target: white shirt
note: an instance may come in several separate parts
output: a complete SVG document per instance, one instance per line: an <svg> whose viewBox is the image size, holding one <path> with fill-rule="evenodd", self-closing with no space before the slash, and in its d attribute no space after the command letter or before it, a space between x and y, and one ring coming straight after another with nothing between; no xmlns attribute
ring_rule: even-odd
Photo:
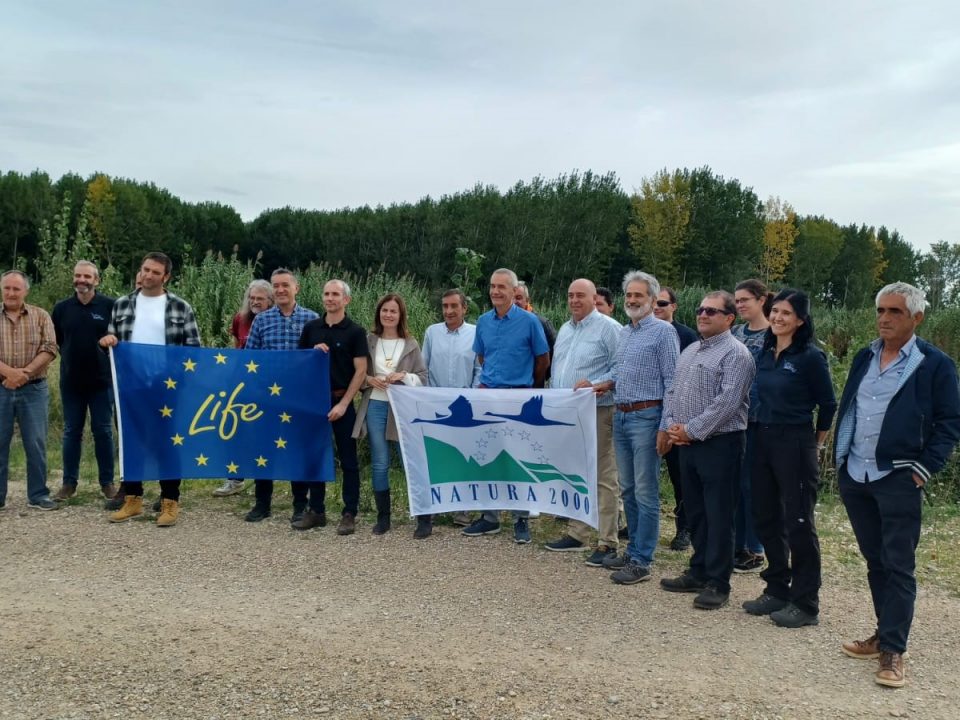
<svg viewBox="0 0 960 720"><path fill-rule="evenodd" d="M136 298L134 321L131 341L137 343L160 345L166 345L165 322L165 314L167 298L165 293L159 296L153 297L144 296L141 292Z"/></svg>

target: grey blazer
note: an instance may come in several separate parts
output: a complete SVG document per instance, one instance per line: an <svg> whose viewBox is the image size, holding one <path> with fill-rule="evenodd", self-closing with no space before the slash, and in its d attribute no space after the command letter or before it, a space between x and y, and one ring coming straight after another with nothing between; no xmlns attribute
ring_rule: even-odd
<svg viewBox="0 0 960 720"><path fill-rule="evenodd" d="M417 341L410 336L404 340L404 346L396 365L395 371L415 374L424 386L428 384L428 371ZM353 438L360 438L366 435L365 418L373 388L365 383L361 387L362 392L361 400L352 434ZM368 333L367 377L374 374L374 358L379 340L378 336L372 333ZM386 439L394 441L399 441L396 424L392 409L388 409Z"/></svg>

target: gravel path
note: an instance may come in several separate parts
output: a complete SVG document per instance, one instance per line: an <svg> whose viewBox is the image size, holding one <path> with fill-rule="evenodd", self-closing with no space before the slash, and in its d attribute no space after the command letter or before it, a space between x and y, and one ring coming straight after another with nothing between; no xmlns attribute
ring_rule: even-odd
<svg viewBox="0 0 960 720"><path fill-rule="evenodd" d="M184 512L179 527L163 530L144 520L112 526L92 503L48 513L24 510L23 483L12 483L8 508L0 514L0 718L478 718L857 718L902 717L955 719L960 701L960 600L922 589L913 635L907 688L894 692L871 682L875 664L848 659L838 651L841 639L869 634L871 616L862 571L840 581L827 574L820 627L787 632L739 610L739 603L760 593L758 576L736 576L731 606L712 613L692 610L690 596L660 592L655 579L680 567L676 559L657 565L653 582L631 587L614 586L604 572L583 566L581 555L548 553L536 546L516 547L508 535L468 540L448 526L426 541L413 541L411 524L375 539L364 522L354 537L338 538L331 527L300 534L288 529L286 512L253 526L214 501Z"/></svg>

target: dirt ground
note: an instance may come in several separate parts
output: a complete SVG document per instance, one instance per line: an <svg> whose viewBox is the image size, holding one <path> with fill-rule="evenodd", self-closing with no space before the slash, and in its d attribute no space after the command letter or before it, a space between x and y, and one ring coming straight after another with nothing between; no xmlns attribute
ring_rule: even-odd
<svg viewBox="0 0 960 720"><path fill-rule="evenodd" d="M410 523L376 539L363 522L354 537L337 537L332 526L300 534L289 529L287 511L259 524L243 523L240 512L216 501L189 503L177 528L159 529L148 518L113 526L94 502L45 513L25 509L23 483L11 483L6 509L0 513L0 718L494 718L957 718L960 705L960 600L922 587L912 636L907 688L889 691L872 683L876 663L846 658L838 649L842 639L868 636L873 626L864 572L826 573L820 626L798 630L777 629L768 619L748 616L738 606L762 590L758 576L735 576L730 606L715 612L694 611L690 596L662 593L656 581L682 567L676 557L655 565L653 582L630 587L614 586L605 572L585 566L579 553L548 553L537 545L515 546L509 533L470 540L448 525L426 541L413 541Z"/></svg>

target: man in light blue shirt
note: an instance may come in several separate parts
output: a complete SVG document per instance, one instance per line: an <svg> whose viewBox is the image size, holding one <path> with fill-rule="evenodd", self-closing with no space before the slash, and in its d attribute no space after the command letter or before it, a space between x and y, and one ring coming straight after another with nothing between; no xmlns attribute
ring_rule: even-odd
<svg viewBox="0 0 960 720"><path fill-rule="evenodd" d="M613 444L613 424L614 402L612 390L620 326L594 308L595 285L589 279L577 279L568 287L568 301L571 317L559 330L553 354L551 388L592 389L596 394L598 458L597 487L597 503L599 521L597 549L585 562L592 567L602 567L604 558L616 555L618 547L618 483ZM565 537L545 545L547 550L559 552L585 550L591 535L591 527L580 521L570 520Z"/></svg>
<svg viewBox="0 0 960 720"><path fill-rule="evenodd" d="M434 387L465 388L477 387L481 368L473 348L476 326L466 322L467 300L463 292L457 289L451 289L444 293L441 302L444 322L435 324L428 327L424 336L422 354L428 368L429 386Z"/></svg>
<svg viewBox="0 0 960 720"><path fill-rule="evenodd" d="M473 348L482 367L479 387L501 389L543 387L549 360L549 347L541 324L535 315L514 305L514 292L518 284L518 278L512 270L502 268L494 271L490 279L489 294L493 308L478 319ZM500 529L499 514L492 510L483 512L482 517L464 530L463 534L471 537L498 533ZM514 539L519 545L531 542L528 521L529 514L525 511L514 511Z"/></svg>

